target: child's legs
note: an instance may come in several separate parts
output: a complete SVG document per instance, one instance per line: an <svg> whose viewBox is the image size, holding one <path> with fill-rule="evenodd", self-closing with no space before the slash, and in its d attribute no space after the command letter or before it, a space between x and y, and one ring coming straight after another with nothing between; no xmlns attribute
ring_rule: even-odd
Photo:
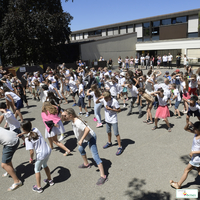
<svg viewBox="0 0 200 200"><path fill-rule="evenodd" d="M170 126L169 122L167 118L164 119L164 120L166 123L168 127L169 129L170 127Z"/></svg>
<svg viewBox="0 0 200 200"><path fill-rule="evenodd" d="M190 116L188 114L186 117L186 123L189 123L189 120Z"/></svg>
<svg viewBox="0 0 200 200"><path fill-rule="evenodd" d="M89 95L88 98L88 106L91 107L91 95Z"/></svg>
<svg viewBox="0 0 200 200"><path fill-rule="evenodd" d="M41 186L41 176L40 171L42 166L43 160L39 160L35 162L35 168L34 169L36 177L36 183L38 188L42 187Z"/></svg>
<svg viewBox="0 0 200 200"><path fill-rule="evenodd" d="M118 123L113 123L115 124L112 124L115 136L116 136L119 148L120 146L121 148L121 141L118 129Z"/></svg>
<svg viewBox="0 0 200 200"><path fill-rule="evenodd" d="M88 163L88 162L86 154L85 149L88 144L89 143L86 142L82 143L82 145L78 147L78 149L83 159L84 163L84 165L86 165L87 167Z"/></svg>
<svg viewBox="0 0 200 200"><path fill-rule="evenodd" d="M111 143L111 128L112 124L108 123L106 123L106 129L108 136L108 142Z"/></svg>
<svg viewBox="0 0 200 200"><path fill-rule="evenodd" d="M49 143L49 145L52 150L53 148L53 140L51 136L49 139L48 137Z"/></svg>
<svg viewBox="0 0 200 200"><path fill-rule="evenodd" d="M155 123L156 128L158 123L158 118L156 118L154 119Z"/></svg>
<svg viewBox="0 0 200 200"><path fill-rule="evenodd" d="M153 106L149 107L147 111L148 115L148 119L147 120L150 118L151 121L153 121L151 111L152 107Z"/></svg>
<svg viewBox="0 0 200 200"><path fill-rule="evenodd" d="M189 95L191 95L192 91L192 90L189 86L188 91Z"/></svg>
<svg viewBox="0 0 200 200"><path fill-rule="evenodd" d="M79 98L78 103L79 109L81 113L82 111L82 105L81 107L82 103L81 105L82 98Z"/></svg>
<svg viewBox="0 0 200 200"><path fill-rule="evenodd" d="M103 164L102 166L102 161L99 156L96 144L96 136L94 136L90 139L89 143L89 147L91 151L93 159L94 159L99 168L101 176L103 177L105 176L104 171Z"/></svg>
<svg viewBox="0 0 200 200"><path fill-rule="evenodd" d="M14 183L18 183L20 181L17 176L15 172L13 167L12 162L8 162L10 163L2 163L1 166L13 179L14 181Z"/></svg>
<svg viewBox="0 0 200 200"><path fill-rule="evenodd" d="M179 186L183 185L182 184L186 179L188 175L188 174L194 167L189 163L185 169L183 174L181 178L178 183Z"/></svg>
<svg viewBox="0 0 200 200"><path fill-rule="evenodd" d="M94 108L94 112L97 119L98 123L101 123L101 113L100 115L101 107L101 103L97 104L95 102Z"/></svg>
<svg viewBox="0 0 200 200"><path fill-rule="evenodd" d="M51 177L49 167L47 166L47 162L49 158L50 155L48 156L43 160L42 165L43 170L44 169L47 176L47 179L50 180L51 180Z"/></svg>
<svg viewBox="0 0 200 200"><path fill-rule="evenodd" d="M23 122L23 118L21 113L20 110L16 110L15 114L17 119L17 116L19 116L21 120L21 122Z"/></svg>
<svg viewBox="0 0 200 200"><path fill-rule="evenodd" d="M64 146L61 142L58 141L57 136L58 135L56 135L52 137L53 141L54 145L55 144L59 147L66 151L66 152L70 152L70 150Z"/></svg>

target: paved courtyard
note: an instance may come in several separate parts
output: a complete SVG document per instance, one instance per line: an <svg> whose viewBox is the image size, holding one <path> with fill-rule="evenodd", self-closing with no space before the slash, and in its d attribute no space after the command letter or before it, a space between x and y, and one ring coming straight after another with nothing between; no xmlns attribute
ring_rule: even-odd
<svg viewBox="0 0 200 200"><path fill-rule="evenodd" d="M23 182L23 186L12 192L7 192L7 189L13 184L12 178L1 178L0 185L1 196L0 199L13 200L54 199L79 200L77 199L88 200L136 200L174 200L176 197L176 190L170 187L169 180L171 179L175 181L179 180L189 160L189 154L192 146L193 134L187 132L183 129L186 123L186 114L181 113L183 118L177 120L173 116L168 118L172 128L172 132L167 132L167 127L163 121L159 120L159 129L152 131L151 128L155 125L147 125L142 122L146 119L145 115L138 120L138 109L135 107L132 115L127 116L127 107L123 108L122 101L119 101L121 106L122 111L118 114L119 130L121 137L124 150L122 155L116 157L117 145L114 135L112 138L113 146L107 149L102 148L107 141L106 126L97 129L96 124L93 120L93 107L89 109L90 115L86 120L97 136L97 145L101 159L102 159L106 174L108 175L108 180L103 186L95 186L100 174L92 158L88 146L86 150L89 160L92 164L91 169L79 169L78 167L83 161L77 149L77 142L72 131L71 123L65 123L64 126L66 131L65 138L62 142L72 151L72 155L64 157L61 149L55 147L52 152L48 163L55 186L47 187L43 182L44 192L40 194L32 192L32 187L36 182L33 167L33 165L28 163L29 159L29 152L23 148L19 148L16 152L13 159L13 164L17 171L17 175ZM22 109L24 119L31 120L34 127L38 128L44 136L44 126L41 116L41 111L42 103L32 100L28 93L30 109ZM199 189L200 179L196 170L192 170L182 188L193 189ZM71 97L69 97L69 104L65 105L61 104L61 108L66 108L71 107L73 103ZM42 172L42 180L46 178L43 170ZM104 109L102 108L101 113L104 120ZM197 118L192 117L190 121L195 122ZM4 174L4 170L0 168L0 174ZM169 109L173 115L174 107ZM0 126L3 127L5 123L4 120ZM151 113L155 116L154 108ZM145 114L145 107L143 107L143 114ZM179 108L183 110L182 103ZM78 112L78 107L73 108ZM161 69L162 73L167 70ZM2 146L0 146L0 151L2 151ZM144 70L145 75L148 71Z"/></svg>

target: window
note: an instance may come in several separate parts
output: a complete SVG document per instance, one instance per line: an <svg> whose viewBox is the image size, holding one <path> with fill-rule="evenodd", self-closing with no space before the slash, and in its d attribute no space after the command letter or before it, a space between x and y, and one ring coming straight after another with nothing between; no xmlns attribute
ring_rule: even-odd
<svg viewBox="0 0 200 200"><path fill-rule="evenodd" d="M172 24L176 24L176 18L172 18Z"/></svg>
<svg viewBox="0 0 200 200"><path fill-rule="evenodd" d="M157 28L152 28L152 36L155 35L159 35L159 27L155 27Z"/></svg>
<svg viewBox="0 0 200 200"><path fill-rule="evenodd" d="M148 21L147 23L143 23L143 28L149 28L150 27L150 23Z"/></svg>
<svg viewBox="0 0 200 200"><path fill-rule="evenodd" d="M144 40L141 38L137 38L137 42L142 42Z"/></svg>
<svg viewBox="0 0 200 200"><path fill-rule="evenodd" d="M162 25L167 25L171 24L171 19L166 19L162 20Z"/></svg>
<svg viewBox="0 0 200 200"><path fill-rule="evenodd" d="M177 17L176 19L176 23L183 23L187 22L187 17L185 16L181 17Z"/></svg>
<svg viewBox="0 0 200 200"><path fill-rule="evenodd" d="M90 36L101 35L102 34L102 30L95 30L97 31L92 31L88 32L89 37Z"/></svg>
<svg viewBox="0 0 200 200"><path fill-rule="evenodd" d="M159 27L160 25L160 21L154 21L152 25L154 27Z"/></svg>
<svg viewBox="0 0 200 200"><path fill-rule="evenodd" d="M147 37L150 36L150 30L148 29L143 29L143 34L144 38L146 35Z"/></svg>
<svg viewBox="0 0 200 200"><path fill-rule="evenodd" d="M198 37L198 32L194 33L188 33L188 38L197 37Z"/></svg>
<svg viewBox="0 0 200 200"><path fill-rule="evenodd" d="M159 40L159 35L155 35L153 36L152 34L152 40Z"/></svg>
<svg viewBox="0 0 200 200"><path fill-rule="evenodd" d="M143 41L150 41L150 38L148 37L146 38L144 38Z"/></svg>

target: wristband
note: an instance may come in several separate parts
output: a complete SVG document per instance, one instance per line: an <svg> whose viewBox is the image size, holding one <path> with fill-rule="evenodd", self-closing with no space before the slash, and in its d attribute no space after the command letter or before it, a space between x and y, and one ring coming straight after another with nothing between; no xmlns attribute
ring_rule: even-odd
<svg viewBox="0 0 200 200"><path fill-rule="evenodd" d="M31 159L30 157L30 161L33 161L32 157Z"/></svg>

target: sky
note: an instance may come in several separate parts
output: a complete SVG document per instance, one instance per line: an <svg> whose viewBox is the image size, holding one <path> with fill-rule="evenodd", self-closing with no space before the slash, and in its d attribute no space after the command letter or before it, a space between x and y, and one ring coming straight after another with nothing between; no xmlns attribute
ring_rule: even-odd
<svg viewBox="0 0 200 200"><path fill-rule="evenodd" d="M177 12L200 8L200 0L151 0L107 0L73 0L69 0L66 3L65 0L61 0L64 11L70 13L73 18L70 25L71 31L75 31L105 25L133 20L143 18L172 13Z"/></svg>

